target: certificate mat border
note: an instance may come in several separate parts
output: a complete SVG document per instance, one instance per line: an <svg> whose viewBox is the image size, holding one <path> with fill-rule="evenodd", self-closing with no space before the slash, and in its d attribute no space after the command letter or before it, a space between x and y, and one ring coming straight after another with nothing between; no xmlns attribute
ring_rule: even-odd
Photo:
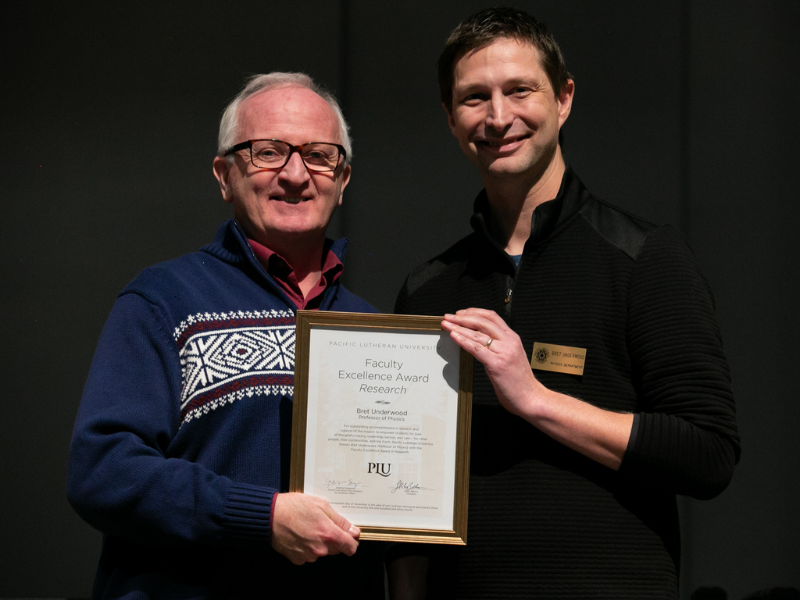
<svg viewBox="0 0 800 600"><path fill-rule="evenodd" d="M304 487L310 341L311 328L326 327L362 329L393 329L417 331L442 331L441 322L443 317L298 310L296 320L296 339L290 481L289 492L304 492ZM453 521L451 529L433 529L361 526L360 540L371 540L466 545L467 535L472 392L473 356L460 348L454 490Z"/></svg>

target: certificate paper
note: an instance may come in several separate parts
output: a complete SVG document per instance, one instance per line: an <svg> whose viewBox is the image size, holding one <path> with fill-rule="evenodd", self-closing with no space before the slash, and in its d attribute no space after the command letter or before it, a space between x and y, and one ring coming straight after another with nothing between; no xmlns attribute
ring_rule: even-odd
<svg viewBox="0 0 800 600"><path fill-rule="evenodd" d="M464 544L466 539L471 360L440 327L441 318L300 311L297 320L297 335L291 489L325 498L335 510L362 529L362 539L400 540Z"/></svg>

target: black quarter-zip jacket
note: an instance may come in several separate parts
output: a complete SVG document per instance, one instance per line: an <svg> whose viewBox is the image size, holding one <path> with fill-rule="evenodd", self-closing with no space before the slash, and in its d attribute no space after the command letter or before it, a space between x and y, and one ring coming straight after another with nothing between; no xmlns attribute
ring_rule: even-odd
<svg viewBox="0 0 800 600"><path fill-rule="evenodd" d="M529 359L535 342L587 349L583 376L536 370L535 375L545 386L608 410L635 414L632 433L620 470L616 472L568 449L502 408L481 365L477 363L474 376L468 539L466 548L399 548L398 553L426 552L430 555L429 596L440 598L677 598L680 542L675 494L709 499L727 487L740 452L730 377L714 312L713 296L688 244L673 227L652 225L593 196L568 167L556 198L535 208L531 232L518 267L489 234L490 211L485 191L476 197L472 234L410 273L397 299L396 313L440 315L473 306L495 310L520 337Z"/></svg>

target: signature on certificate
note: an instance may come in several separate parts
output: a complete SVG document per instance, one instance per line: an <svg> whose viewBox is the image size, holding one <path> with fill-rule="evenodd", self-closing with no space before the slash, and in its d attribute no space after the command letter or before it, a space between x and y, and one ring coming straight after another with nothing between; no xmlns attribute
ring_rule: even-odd
<svg viewBox="0 0 800 600"><path fill-rule="evenodd" d="M390 493L394 494L398 491L402 491L409 495L414 495L420 492L420 491L430 489L422 487L418 482L406 482L399 479L395 486L390 487Z"/></svg>
<svg viewBox="0 0 800 600"><path fill-rule="evenodd" d="M325 479L324 482L326 486L328 491L343 490L356 490L362 487L362 481L353 481L352 479L342 480Z"/></svg>

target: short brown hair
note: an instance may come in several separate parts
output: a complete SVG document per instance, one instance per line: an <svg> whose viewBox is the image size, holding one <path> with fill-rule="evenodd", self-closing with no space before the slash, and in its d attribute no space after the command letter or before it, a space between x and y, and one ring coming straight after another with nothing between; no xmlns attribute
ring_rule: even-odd
<svg viewBox="0 0 800 600"><path fill-rule="evenodd" d="M484 9L462 21L451 33L439 58L438 65L438 74L441 99L448 111L452 110L452 94L454 82L454 68L458 60L471 51L483 48L500 39L509 38L533 45L539 52L542 65L557 96L563 90L571 76L567 70L562 52L554 38L545 25L524 11L505 7Z"/></svg>

